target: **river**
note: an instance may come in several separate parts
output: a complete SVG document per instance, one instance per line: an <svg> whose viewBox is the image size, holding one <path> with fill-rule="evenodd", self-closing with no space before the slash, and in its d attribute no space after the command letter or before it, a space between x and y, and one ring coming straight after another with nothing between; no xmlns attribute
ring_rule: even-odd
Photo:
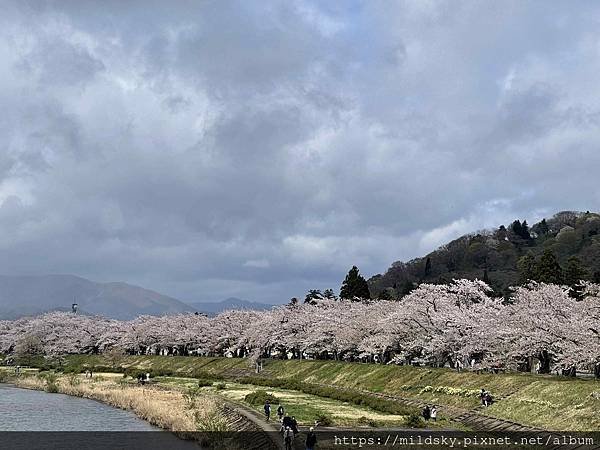
<svg viewBox="0 0 600 450"><path fill-rule="evenodd" d="M112 448L117 442L119 448L200 448L190 442L182 441L170 433L162 431L137 417L131 412L111 407L96 401L59 394L52 394L41 391L21 389L0 383L0 448L83 448Z"/></svg>

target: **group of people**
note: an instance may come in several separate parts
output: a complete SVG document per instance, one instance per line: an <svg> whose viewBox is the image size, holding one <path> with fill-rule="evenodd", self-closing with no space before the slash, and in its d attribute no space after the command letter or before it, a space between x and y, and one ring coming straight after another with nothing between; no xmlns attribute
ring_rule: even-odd
<svg viewBox="0 0 600 450"><path fill-rule="evenodd" d="M436 421L437 419L437 407L434 405L430 406L426 405L422 412L422 415L425 421L427 422L430 420Z"/></svg>
<svg viewBox="0 0 600 450"><path fill-rule="evenodd" d="M285 411L283 405L279 404L277 410L277 416L280 423L280 431L283 435L285 450L292 450L294 440L299 432L298 427L298 423L295 416L289 416ZM312 450L315 448L317 440L313 427L310 427L305 443L306 447L306 450ZM271 405L269 400L266 400L264 407L264 411L267 422L270 422L271 410Z"/></svg>
<svg viewBox="0 0 600 450"><path fill-rule="evenodd" d="M480 394L480 398L482 405L486 407L490 406L493 402L493 398L491 394L489 392L482 388Z"/></svg>
<svg viewBox="0 0 600 450"><path fill-rule="evenodd" d="M150 382L150 373L142 374L144 373L139 373L137 376L137 380L140 384L144 385L148 382Z"/></svg>

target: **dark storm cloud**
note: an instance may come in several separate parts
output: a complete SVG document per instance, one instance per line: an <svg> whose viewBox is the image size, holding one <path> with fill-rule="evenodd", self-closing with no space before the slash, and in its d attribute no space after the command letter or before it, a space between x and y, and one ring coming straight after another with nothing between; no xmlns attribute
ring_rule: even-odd
<svg viewBox="0 0 600 450"><path fill-rule="evenodd" d="M322 3L306 1L236 2L48 2L7 2L0 23L0 101L4 112L0 119L0 244L2 273L74 273L100 280L129 280L187 300L217 299L231 295L272 302L284 301L310 288L337 288L347 268L355 263L368 275L384 270L393 260L415 257L463 233L521 218L532 220L561 209L600 210L599 190L593 174L600 165L599 141L600 93L597 87L600 9L593 3L580 2L577 7L539 2L490 4L427 1Z"/></svg>

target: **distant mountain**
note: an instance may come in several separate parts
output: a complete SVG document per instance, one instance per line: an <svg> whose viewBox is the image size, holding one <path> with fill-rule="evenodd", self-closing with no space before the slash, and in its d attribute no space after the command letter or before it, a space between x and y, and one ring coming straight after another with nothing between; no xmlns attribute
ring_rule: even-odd
<svg viewBox="0 0 600 450"><path fill-rule="evenodd" d="M224 311L234 309L241 309L261 311L270 310L274 305L248 301L233 297L217 302L199 302L189 303L193 308L210 316L216 315Z"/></svg>
<svg viewBox="0 0 600 450"><path fill-rule="evenodd" d="M136 286L120 282L98 283L72 275L49 275L45 276L0 276L0 319L11 319L56 310L71 310L71 303L77 303L81 314L96 314L123 320L131 319L143 314L154 315L174 314L195 311L190 306L176 299Z"/></svg>
<svg viewBox="0 0 600 450"><path fill-rule="evenodd" d="M519 260L527 255L539 260L541 254L546 250L551 250L564 270L568 266L570 257L578 258L584 273L584 279L600 283L600 214L587 212L563 211L548 219L544 219L530 227L525 222L515 221L511 224L501 226L494 230L487 230L465 235L420 258L406 262L396 261L384 274L376 275L368 280L372 297L379 297L385 290L388 297L397 298L402 296L419 283L446 283L456 278L479 279L488 282L497 294L507 294L509 286L518 285L521 279Z"/></svg>

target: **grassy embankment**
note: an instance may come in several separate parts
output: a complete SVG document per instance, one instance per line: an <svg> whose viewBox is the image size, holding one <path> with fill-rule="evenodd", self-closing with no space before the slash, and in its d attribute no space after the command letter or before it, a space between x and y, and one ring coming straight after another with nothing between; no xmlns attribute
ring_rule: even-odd
<svg viewBox="0 0 600 450"><path fill-rule="evenodd" d="M375 392L384 392L405 397L412 397L436 404L457 406L469 409L479 406L478 392L482 387L490 391L498 401L483 412L488 415L546 429L557 430L600 430L600 382L596 380L583 380L560 377L516 373L502 374L479 374L468 372L458 373L448 369L417 368L406 366L385 366L327 361L285 361L274 360L265 362L262 375L277 380L274 385L284 380L292 380L297 382L329 384L345 389L364 389ZM194 376L201 373L224 378L238 378L245 369L249 375L253 375L245 359L184 357L134 356L107 359L101 356L78 355L66 357L65 367L101 366L106 365L116 368L136 368L178 376Z"/></svg>
<svg viewBox="0 0 600 450"><path fill-rule="evenodd" d="M3 368L1 379L18 387L63 394L96 400L114 407L134 412L137 416L163 429L171 431L183 437L193 437L187 432L204 431L228 431L227 421L221 414L218 400L213 396L197 391L187 391L184 396L180 390L166 390L145 386L140 386L132 381L125 380L121 374L101 373L90 379L78 374L63 375L50 372L37 373L33 371L27 371L16 377L11 375L6 368Z"/></svg>
<svg viewBox="0 0 600 450"><path fill-rule="evenodd" d="M287 414L295 417L301 426L312 426L315 420L319 420L326 425L345 426L351 427L360 426L383 427L406 427L407 414L395 414L376 411L371 408L309 394L297 390L276 388L222 381L218 381L211 386L202 389L213 391L232 401L254 409L262 416L263 412L264 401L256 402L251 402L246 398L250 394L263 391L274 396L278 400L273 403L273 416L275 416L278 401L285 406ZM193 378L166 376L160 376L155 379L160 386L188 389L198 384L197 379Z"/></svg>

